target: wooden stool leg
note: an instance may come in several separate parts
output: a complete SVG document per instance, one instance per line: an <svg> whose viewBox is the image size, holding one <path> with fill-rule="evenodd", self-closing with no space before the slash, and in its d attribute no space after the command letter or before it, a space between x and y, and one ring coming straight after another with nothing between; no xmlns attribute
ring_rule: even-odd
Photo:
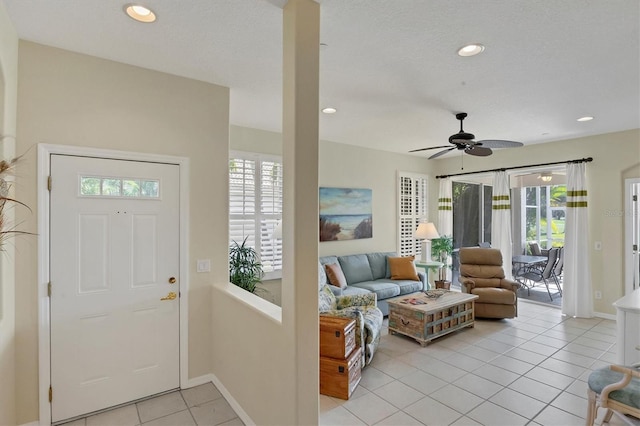
<svg viewBox="0 0 640 426"><path fill-rule="evenodd" d="M595 392L590 389L588 391L588 413L586 421L586 426L593 426L594 424L597 412L596 399L597 396Z"/></svg>
<svg viewBox="0 0 640 426"><path fill-rule="evenodd" d="M613 411L611 409L607 409L607 411L604 417L603 422L604 423L608 423L610 421L613 414Z"/></svg>

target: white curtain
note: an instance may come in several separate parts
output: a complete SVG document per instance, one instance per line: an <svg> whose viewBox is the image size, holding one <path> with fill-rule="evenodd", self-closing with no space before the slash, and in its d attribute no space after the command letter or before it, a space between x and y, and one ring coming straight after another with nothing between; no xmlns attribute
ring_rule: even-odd
<svg viewBox="0 0 640 426"><path fill-rule="evenodd" d="M587 193L586 174L586 163L568 163L567 168L567 189L564 256L562 313L570 316L588 318L593 317L593 308L592 291L588 237Z"/></svg>
<svg viewBox="0 0 640 426"><path fill-rule="evenodd" d="M511 222L511 211L510 196L509 177L505 171L500 171L494 173L493 184L492 209L491 238L491 247L500 249L503 259L503 267L506 278L512 279L512 245Z"/></svg>
<svg viewBox="0 0 640 426"><path fill-rule="evenodd" d="M437 229L440 235L452 236L453 228L452 190L452 183L450 178L444 178L440 180L438 206L438 225Z"/></svg>
<svg viewBox="0 0 640 426"><path fill-rule="evenodd" d="M441 178L439 185L438 212L438 224L437 229L440 236L444 236L453 237L453 218L452 195L452 182L450 178ZM452 280L452 272L450 267L445 267L445 275L447 280ZM450 258L447 262L451 262Z"/></svg>

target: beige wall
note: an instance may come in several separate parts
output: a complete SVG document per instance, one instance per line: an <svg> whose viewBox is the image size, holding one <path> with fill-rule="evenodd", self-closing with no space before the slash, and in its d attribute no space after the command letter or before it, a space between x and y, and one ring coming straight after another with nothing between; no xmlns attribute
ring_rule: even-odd
<svg viewBox="0 0 640 426"><path fill-rule="evenodd" d="M397 171L420 173L433 176L430 162L421 157L398 154L382 151L367 149L349 145L323 141L320 147L320 171L319 184L323 187L347 187L372 189L373 231L373 238L356 240L320 242L319 252L321 256L372 252L377 251L396 251L398 234L397 221L398 208L397 193ZM437 220L437 210L430 209L430 220ZM432 182L429 186L429 193L437 192L437 187Z"/></svg>
<svg viewBox="0 0 640 426"><path fill-rule="evenodd" d="M624 211L624 178L640 177L640 129L536 145L515 149L496 150L491 157L478 158L466 155L464 161L464 172L473 171L593 157L593 162L587 164L589 233L589 247L583 248L590 257L593 291L602 291L603 296L602 300L594 300L594 310L601 313L616 314L611 304L624 294L623 244L624 240L624 215L615 213ZM434 175L460 173L460 156L434 161ZM437 192L430 193L432 215L436 213ZM602 251L593 250L595 241L602 241Z"/></svg>
<svg viewBox="0 0 640 426"><path fill-rule="evenodd" d="M16 423L16 402L15 395L16 391L15 358L16 341L15 318L15 288L14 267L15 251L12 244L7 244L0 253L0 406L0 425L11 425ZM15 135L17 91L18 44L17 35L4 8L4 4L0 1L0 135ZM0 159L13 158L15 150L15 140L10 137L0 138Z"/></svg>
<svg viewBox="0 0 640 426"><path fill-rule="evenodd" d="M397 171L418 173L436 176L430 172L431 165L424 158L369 149L326 141L321 141L320 146L319 175L319 185L323 187L348 187L372 189L373 231L373 238L368 239L319 243L319 256L349 254L376 251L397 251L397 228L396 224L397 212ZM282 143L282 135L278 133L235 126L231 126L230 139L230 149L279 155ZM437 182L433 179L429 188L431 194L438 191ZM431 208L430 217L437 220L437 210Z"/></svg>
<svg viewBox="0 0 640 426"><path fill-rule="evenodd" d="M33 146L40 142L182 156L190 158L190 223L189 246L191 259L212 259L212 273L195 273L195 261L189 261L190 286L189 305L189 376L196 377L213 372L211 282L227 280L227 239L228 119L229 89L222 87L26 42L20 42L18 112L18 152L27 154L20 171L19 196L34 208L34 213L22 218L29 229L36 231L36 150ZM37 286L37 245L35 237L17 239L17 281L21 283L16 289L16 324L18 337L16 371L17 379L18 423L34 421L38 416L38 371Z"/></svg>

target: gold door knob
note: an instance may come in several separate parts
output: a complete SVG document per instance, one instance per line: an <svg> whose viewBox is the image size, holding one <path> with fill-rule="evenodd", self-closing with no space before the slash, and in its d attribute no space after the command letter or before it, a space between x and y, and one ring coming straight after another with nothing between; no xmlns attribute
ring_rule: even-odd
<svg viewBox="0 0 640 426"><path fill-rule="evenodd" d="M169 300L173 300L177 298L177 294L174 292L169 292L166 296L160 299L162 301Z"/></svg>
<svg viewBox="0 0 640 426"><path fill-rule="evenodd" d="M171 285L172 284L176 283L176 278L174 277L170 277L168 281Z"/></svg>

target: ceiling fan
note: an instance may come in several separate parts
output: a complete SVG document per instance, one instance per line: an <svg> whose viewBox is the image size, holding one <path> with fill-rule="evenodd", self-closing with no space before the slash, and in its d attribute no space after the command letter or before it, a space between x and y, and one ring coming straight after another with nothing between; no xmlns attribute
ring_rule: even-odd
<svg viewBox="0 0 640 426"><path fill-rule="evenodd" d="M417 149L408 152L415 152L433 149L445 149L432 155L427 159L435 159L455 149L464 150L465 153L476 156L488 156L492 154L491 148L507 148L523 146L523 143L519 142L503 140L486 140L476 141L473 134L464 132L463 127L463 120L467 117L467 113L462 112L456 114L456 118L460 121L460 131L449 137L449 143L455 146L440 146Z"/></svg>

